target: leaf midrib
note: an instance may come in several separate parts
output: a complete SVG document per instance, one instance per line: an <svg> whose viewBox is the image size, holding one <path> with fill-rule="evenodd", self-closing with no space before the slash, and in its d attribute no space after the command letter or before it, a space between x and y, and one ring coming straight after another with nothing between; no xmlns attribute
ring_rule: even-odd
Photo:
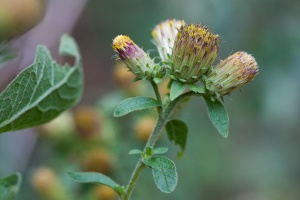
<svg viewBox="0 0 300 200"><path fill-rule="evenodd" d="M43 95L40 96L37 100L33 102L28 106L25 107L18 112L7 120L6 120L1 123L0 124L0 128L5 127L3 126L7 125L12 122L27 111L28 110L36 106L47 96L52 92L58 88L65 83L66 83L66 81L70 76L79 66L75 66L77 67L70 68L70 70L62 80L55 85L53 85L50 89L45 91ZM60 67L59 65L58 67Z"/></svg>

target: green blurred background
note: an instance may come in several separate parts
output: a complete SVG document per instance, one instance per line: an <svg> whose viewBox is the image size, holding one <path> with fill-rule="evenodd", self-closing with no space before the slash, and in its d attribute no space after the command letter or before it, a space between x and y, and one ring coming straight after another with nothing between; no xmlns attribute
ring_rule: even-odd
<svg viewBox="0 0 300 200"><path fill-rule="evenodd" d="M111 47L112 39L119 34L129 35L133 41L146 50L150 50L152 56L157 55L155 47L151 42L151 29L160 22L170 18L182 19L189 23L199 23L207 25L213 31L221 36L218 60L223 59L237 51L246 51L255 57L261 70L254 81L225 99L224 103L230 116L230 134L228 139L222 138L213 127L208 119L204 101L200 98L195 98L189 102L178 117L186 122L189 127L189 133L186 150L182 159L176 160L177 147L169 143L164 136L158 146L167 145L169 149L169 155L176 163L179 176L179 184L172 194L162 194L156 187L152 179L150 170L145 170L138 182L133 199L146 200L159 199L170 200L180 200L184 199L201 200L300 200L300 194L300 74L300 0L209 0L154 0L150 1L140 0L112 0L108 1L90 0L78 21L73 33L79 44L84 58L85 78L85 91L82 104L94 105L99 99L111 91L118 89L113 76L113 68L115 64L114 53ZM142 144L133 140L130 131L131 122L124 120L125 126L129 131L119 133L114 174L114 179L122 184L126 184L138 158L126 154L132 148L142 148ZM33 156L27 170L22 173L30 173L33 167L46 162L39 153L46 147L37 146ZM21 199L38 199L30 187L24 185Z"/></svg>
<svg viewBox="0 0 300 200"><path fill-rule="evenodd" d="M184 110L181 118L185 120L190 128L187 147L184 157L180 160L176 161L179 175L179 184L174 193L170 194L161 194L155 187L149 174L145 173L139 182L136 192L136 199L163 199L248 200L277 200L285 199L296 200L300 199L300 89L300 1L296 0L209 0L160 0L144 1L138 0L122 1L113 1L90 1L76 29L75 33L81 44L87 65L86 74L94 74L87 82L88 89L93 88L94 93L86 89L86 93L96 94L100 88L107 91L112 84L111 70L115 60L110 57L114 54L111 48L111 41L117 34L125 34L130 36L135 42L147 50L156 48L151 42L151 28L161 21L170 18L184 19L188 23L201 23L207 25L222 38L220 46L218 59L224 59L230 54L242 50L252 54L256 59L260 67L260 72L255 81L225 99L225 104L230 115L230 135L227 140L220 137L209 121L204 104L202 99L193 99ZM123 174L131 172L131 166L124 169ZM87 99L92 95L86 95L86 102L95 98ZM132 159L130 156L123 159ZM175 151L171 146L170 151ZM97 61L92 59L98 57Z"/></svg>

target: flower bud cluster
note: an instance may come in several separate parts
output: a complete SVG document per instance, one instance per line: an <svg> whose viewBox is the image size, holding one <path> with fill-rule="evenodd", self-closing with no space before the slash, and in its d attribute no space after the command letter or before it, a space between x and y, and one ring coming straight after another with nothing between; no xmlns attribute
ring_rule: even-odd
<svg viewBox="0 0 300 200"><path fill-rule="evenodd" d="M182 20L177 20L168 20L157 25L152 32L154 43L157 47L161 60L165 63L169 63L169 75L172 80L187 84L193 84L201 81L205 86L209 94L219 97L230 93L246 84L254 79L258 72L258 67L254 58L250 55L244 52L238 52L230 56L218 64L214 67L212 66L218 54L219 36L213 33L205 26L197 24L187 24ZM145 79L162 78L165 74L165 65L158 65L138 46L128 37L123 35L118 35L113 42L113 49L138 79Z"/></svg>

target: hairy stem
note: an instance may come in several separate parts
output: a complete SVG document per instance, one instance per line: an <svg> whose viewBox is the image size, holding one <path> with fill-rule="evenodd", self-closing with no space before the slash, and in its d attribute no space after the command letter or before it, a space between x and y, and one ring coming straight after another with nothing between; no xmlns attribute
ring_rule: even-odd
<svg viewBox="0 0 300 200"><path fill-rule="evenodd" d="M159 106L158 105L157 110L159 117L161 117L163 110L163 106L161 96L157 85L152 79L150 82L154 91L154 92L156 96L157 101L159 102L161 106Z"/></svg>
<svg viewBox="0 0 300 200"><path fill-rule="evenodd" d="M164 111L162 109L155 127L146 144L144 150L148 147L154 148L154 144L155 145L157 140L169 117L172 113L177 104L182 100L187 97L195 95L200 95L193 92L188 92L186 93L181 95L169 103L167 107ZM129 200L132 193L137 180L142 170L145 166L143 162L142 163L142 158L140 158L136 165L129 182L123 197L123 200ZM157 89L157 85L153 82L156 86L152 87ZM160 100L158 99L161 103L161 98ZM154 85L151 82L152 86Z"/></svg>

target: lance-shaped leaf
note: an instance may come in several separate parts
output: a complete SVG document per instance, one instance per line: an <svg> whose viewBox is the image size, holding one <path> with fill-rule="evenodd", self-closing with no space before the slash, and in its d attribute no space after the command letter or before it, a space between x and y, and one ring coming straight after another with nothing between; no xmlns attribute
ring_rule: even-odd
<svg viewBox="0 0 300 200"><path fill-rule="evenodd" d="M183 154L183 153L185 149L188 132L188 128L186 124L182 121L180 120L174 119L169 121L168 121L166 125L166 129L168 134L168 137L170 141L174 141L175 144L180 146L182 151L177 155L180 156Z"/></svg>
<svg viewBox="0 0 300 200"><path fill-rule="evenodd" d="M83 78L80 54L74 39L67 35L64 35L61 40L60 49L60 54L75 57L75 66L72 67L68 64L61 66L53 61L48 50L45 46L39 46L36 52L36 56L33 64L21 72L7 87L0 95L0 133L8 131L17 130L46 123L53 119L61 113L74 105L80 100L82 93Z"/></svg>
<svg viewBox="0 0 300 200"><path fill-rule="evenodd" d="M14 59L16 56L10 48L8 44L2 43L0 43L0 69L2 65L2 64L6 62L7 61Z"/></svg>
<svg viewBox="0 0 300 200"><path fill-rule="evenodd" d="M103 174L94 172L70 172L68 173L74 181L81 183L89 183L100 184L105 185L112 188L113 189L119 194L123 193L122 192L122 187L110 178Z"/></svg>
<svg viewBox="0 0 300 200"><path fill-rule="evenodd" d="M144 163L152 169L152 172L154 180L156 185L162 192L167 193L171 193L175 188L177 186L178 178L176 167L173 161L165 157L161 156L155 156L147 160L143 160Z"/></svg>
<svg viewBox="0 0 300 200"><path fill-rule="evenodd" d="M17 196L17 194L19 190L21 183L21 175L18 173L2 178L0 178L0 199L3 200L16 200Z"/></svg>
<svg viewBox="0 0 300 200"><path fill-rule="evenodd" d="M222 103L220 101L216 99L212 100L211 98L205 98L206 103L208 108L208 114L211 121L220 134L224 137L227 138L229 133L229 118L226 110Z"/></svg>
<svg viewBox="0 0 300 200"><path fill-rule="evenodd" d="M148 97L136 97L132 98L129 98L122 101L117 107L114 112L114 116L117 117L123 116L131 112L145 109L161 106L159 102L152 98Z"/></svg>
<svg viewBox="0 0 300 200"><path fill-rule="evenodd" d="M172 86L171 84L170 94L170 98L172 101L180 95L182 94L185 89L185 84L178 81L173 81Z"/></svg>

